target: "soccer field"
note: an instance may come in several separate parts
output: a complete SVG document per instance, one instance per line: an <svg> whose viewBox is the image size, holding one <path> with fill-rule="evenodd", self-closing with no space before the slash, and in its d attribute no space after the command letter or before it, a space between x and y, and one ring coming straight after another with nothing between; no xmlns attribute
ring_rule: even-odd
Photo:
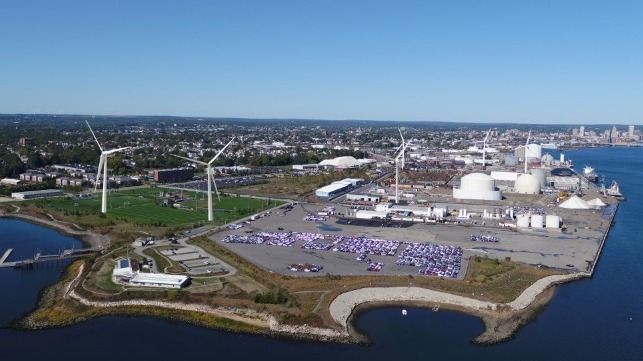
<svg viewBox="0 0 643 361"><path fill-rule="evenodd" d="M137 188L137 189L113 191L108 194L107 218L112 220L129 222L139 225L162 226L173 226L207 222L207 199L205 193L156 188ZM214 196L213 204L215 223L230 222L278 205L282 202L246 198L234 197L222 197L220 202ZM96 193L93 198L56 198L48 199L43 202L44 206L58 210L69 216L100 215L101 202L100 193ZM180 209L171 205L178 204Z"/></svg>

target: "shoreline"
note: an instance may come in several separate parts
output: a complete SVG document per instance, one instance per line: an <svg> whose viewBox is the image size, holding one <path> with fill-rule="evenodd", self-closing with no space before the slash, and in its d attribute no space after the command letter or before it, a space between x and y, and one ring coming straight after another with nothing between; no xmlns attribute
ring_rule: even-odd
<svg viewBox="0 0 643 361"><path fill-rule="evenodd" d="M332 318L343 327L348 334L358 342L368 339L367 335L361 335L355 326L355 321L360 314L370 309L393 306L411 306L423 308L431 308L435 306L451 311L460 312L480 318L485 326L485 331L473 340L474 343L489 344L503 342L511 338L520 328L531 320L546 306L553 296L555 290L555 286L583 278L591 277L590 273L580 272L572 274L548 276L537 281L525 290L514 300L508 303L492 303L424 288L408 287L364 288L343 293L337 296L331 303L329 309Z"/></svg>
<svg viewBox="0 0 643 361"><path fill-rule="evenodd" d="M406 305L424 308L430 308L436 305L443 309L467 314L481 319L485 326L485 331L474 339L473 343L488 344L503 342L514 336L517 331L535 317L546 306L553 296L556 285L591 276L593 272L581 272L570 274L549 276L538 280L528 287L513 301L506 303L494 303L425 288L411 287L368 287L342 293L331 301L328 312L340 329L316 327L305 325L280 325L273 315L248 309L238 309L214 308L207 305L174 303L166 301L129 300L123 301L96 301L85 299L74 291L78 280L83 276L84 262L77 276L68 283L61 279L54 286L63 287L64 291L61 298L70 298L86 307L117 310L116 314L147 315L153 317L164 317L145 310L168 309L183 312L183 316L175 315L179 321L210 327L226 329L199 320L189 313L204 314L242 323L250 328L257 328L257 333L262 335L314 341L365 344L369 343L368 336L360 333L355 326L355 321L360 314L374 308ZM87 230L76 230L54 220L48 220L29 215L3 212L0 217L13 218L55 229L80 240L83 244L100 245L108 236L100 235ZM35 328L65 326L56 323L36 325L29 322L30 315L41 309L41 298L46 293L44 288L39 297L39 302L35 309L18 322L25 328ZM111 312L97 312L96 316L111 314ZM70 322L74 323L85 320L81 318ZM614 218L614 211L608 231ZM603 241L608 237L606 232Z"/></svg>

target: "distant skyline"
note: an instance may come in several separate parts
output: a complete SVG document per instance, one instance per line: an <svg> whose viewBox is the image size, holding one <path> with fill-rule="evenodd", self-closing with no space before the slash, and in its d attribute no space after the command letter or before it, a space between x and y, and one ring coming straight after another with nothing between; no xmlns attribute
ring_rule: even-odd
<svg viewBox="0 0 643 361"><path fill-rule="evenodd" d="M639 45L643 35L643 3L636 1L562 1L528 2L506 1L240 1L4 1L0 2L0 38L4 55L0 59L0 113L51 113L113 115L163 115L201 117L379 120L559 124L643 124L643 50Z"/></svg>

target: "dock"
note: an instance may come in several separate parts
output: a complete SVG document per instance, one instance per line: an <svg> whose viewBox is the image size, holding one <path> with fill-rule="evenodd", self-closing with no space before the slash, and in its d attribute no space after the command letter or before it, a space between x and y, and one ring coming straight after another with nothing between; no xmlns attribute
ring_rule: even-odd
<svg viewBox="0 0 643 361"><path fill-rule="evenodd" d="M9 255L14 249L8 249L2 258L0 264L0 268L16 268L31 267L36 264L49 261L62 260L83 257L98 251L92 248L86 248L88 249L69 250L65 250L58 254L43 255L39 252L32 258L11 262L4 262Z"/></svg>
<svg viewBox="0 0 643 361"><path fill-rule="evenodd" d="M9 248L0 259L0 265L2 265L6 260L12 252L13 250L13 248Z"/></svg>

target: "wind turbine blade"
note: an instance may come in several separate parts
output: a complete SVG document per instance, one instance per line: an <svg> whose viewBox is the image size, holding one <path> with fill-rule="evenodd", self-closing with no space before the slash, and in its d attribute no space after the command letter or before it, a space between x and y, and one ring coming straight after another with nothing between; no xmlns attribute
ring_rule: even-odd
<svg viewBox="0 0 643 361"><path fill-rule="evenodd" d="M235 138L234 136L216 155L206 164L210 164L214 162L223 152L234 140Z"/></svg>
<svg viewBox="0 0 643 361"><path fill-rule="evenodd" d="M105 156L102 154L101 154L98 168L96 176L95 189L95 191L97 191L98 183L99 178L103 167L105 162Z"/></svg>
<svg viewBox="0 0 643 361"><path fill-rule="evenodd" d="M218 201L221 202L220 196L217 188L216 182L213 177L212 180L215 190L216 195L217 193Z"/></svg>
<svg viewBox="0 0 643 361"><path fill-rule="evenodd" d="M88 126L90 131L96 142L98 146L102 153L103 151L103 150L99 142L92 129L87 120L86 119L86 123Z"/></svg>
<svg viewBox="0 0 643 361"><path fill-rule="evenodd" d="M129 147L121 147L123 148L119 148L106 151L104 153L107 155L119 152L120 151L131 148Z"/></svg>
<svg viewBox="0 0 643 361"><path fill-rule="evenodd" d="M398 130L402 140L402 144L406 143L405 142L405 140L403 136L400 128L398 128Z"/></svg>
<svg viewBox="0 0 643 361"><path fill-rule="evenodd" d="M177 155L171 155L173 156L182 159L190 161L196 163L208 166L208 163L201 161L184 157Z"/></svg>

